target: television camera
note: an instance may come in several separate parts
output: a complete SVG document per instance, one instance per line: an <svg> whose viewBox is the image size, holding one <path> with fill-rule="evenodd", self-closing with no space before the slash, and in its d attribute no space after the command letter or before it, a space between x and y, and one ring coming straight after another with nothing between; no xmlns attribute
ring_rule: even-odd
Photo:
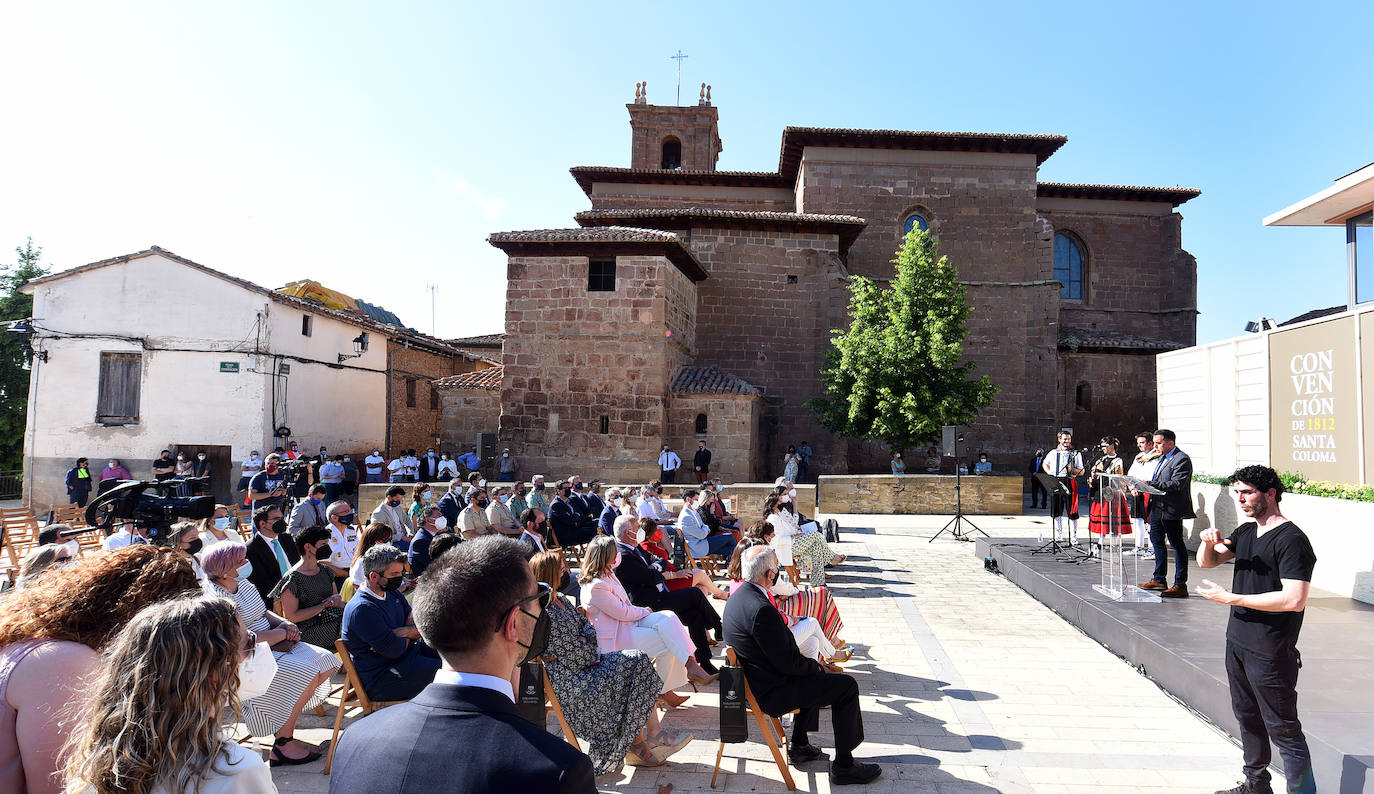
<svg viewBox="0 0 1374 794"><path fill-rule="evenodd" d="M90 528L108 534L117 522L130 521L144 529L149 541L166 546L169 528L177 521L210 518L215 512L215 498L211 495L184 495L208 489L208 477L158 481L124 481L96 497L86 508L85 519Z"/></svg>

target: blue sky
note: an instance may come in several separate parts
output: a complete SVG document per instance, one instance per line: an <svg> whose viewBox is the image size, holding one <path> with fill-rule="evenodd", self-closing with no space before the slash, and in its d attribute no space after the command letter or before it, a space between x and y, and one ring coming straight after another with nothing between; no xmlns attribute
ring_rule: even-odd
<svg viewBox="0 0 1374 794"><path fill-rule="evenodd" d="M156 245L271 287L306 277L390 308L415 328L430 332L429 283L436 284L441 337L500 331L503 317L504 258L483 240L492 231L567 226L588 202L566 171L573 165L629 165L629 129L625 108L637 81L647 80L650 102L673 102L674 50L683 49L683 101L694 103L699 82L709 82L721 113L722 169L772 170L784 125L1059 133L1070 140L1040 171L1043 180L1199 187L1204 195L1183 206L1185 247L1199 259L1199 341L1230 337L1258 315L1280 318L1344 301L1344 234L1338 229L1262 228L1260 219L1372 161L1370 84L1374 63L1370 4L1180 3L1133 4L533 3L8 3L0 13L0 101L7 119L0 127L0 243L6 253L30 234L58 269Z"/></svg>

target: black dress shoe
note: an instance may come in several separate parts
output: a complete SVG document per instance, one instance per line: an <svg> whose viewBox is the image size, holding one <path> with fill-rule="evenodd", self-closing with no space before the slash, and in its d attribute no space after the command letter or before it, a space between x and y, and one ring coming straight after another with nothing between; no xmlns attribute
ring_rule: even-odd
<svg viewBox="0 0 1374 794"><path fill-rule="evenodd" d="M789 743L787 750L788 762L793 766L827 757L823 751L818 747L809 743L801 746L792 745Z"/></svg>
<svg viewBox="0 0 1374 794"><path fill-rule="evenodd" d="M841 767L832 763L829 774L831 785L867 784L878 778L882 772L879 765L871 763L862 763L857 761L848 767Z"/></svg>
<svg viewBox="0 0 1374 794"><path fill-rule="evenodd" d="M1273 794L1273 789L1268 781L1245 781L1233 788L1216 792L1216 794Z"/></svg>

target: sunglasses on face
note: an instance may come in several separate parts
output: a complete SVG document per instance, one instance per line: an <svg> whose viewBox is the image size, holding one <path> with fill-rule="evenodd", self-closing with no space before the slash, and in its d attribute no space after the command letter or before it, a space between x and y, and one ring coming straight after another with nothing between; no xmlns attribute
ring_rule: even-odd
<svg viewBox="0 0 1374 794"><path fill-rule="evenodd" d="M548 609L552 599L553 591L549 584L542 582L537 582L537 592L533 595L523 598L503 613L495 629L495 633L500 633L509 615L512 610L519 609L523 612L523 606L537 599L540 603L541 609Z"/></svg>

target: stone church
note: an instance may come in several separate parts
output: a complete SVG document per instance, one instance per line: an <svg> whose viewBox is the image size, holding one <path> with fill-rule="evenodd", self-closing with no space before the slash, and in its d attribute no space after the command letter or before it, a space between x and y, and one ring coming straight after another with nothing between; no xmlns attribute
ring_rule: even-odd
<svg viewBox="0 0 1374 794"><path fill-rule="evenodd" d="M571 228L496 233L488 241L508 254L498 442L523 457L525 473L565 474L591 466L609 479L642 480L656 473L659 447L669 443L688 463L700 437L715 451L715 471L729 480L759 480L779 475L786 446L808 441L814 450L813 473L885 472L889 452L877 446L822 430L804 403L816 394L831 330L845 325L849 275L890 279L894 252L913 225L933 232L966 286L972 307L966 353L1002 390L966 433L967 454L985 449L1000 469L1020 470L1035 447L1053 445L1055 428L1071 425L1085 448L1105 433L1128 437L1155 422L1155 354L1195 343L1197 262L1182 246L1180 205L1200 194L1195 189L1041 182L1037 169L1068 140L1058 135L785 127L774 171L719 171L718 112L704 86L696 106L652 106L641 83L628 109L631 133L630 166L574 166L570 172L591 203Z"/></svg>

